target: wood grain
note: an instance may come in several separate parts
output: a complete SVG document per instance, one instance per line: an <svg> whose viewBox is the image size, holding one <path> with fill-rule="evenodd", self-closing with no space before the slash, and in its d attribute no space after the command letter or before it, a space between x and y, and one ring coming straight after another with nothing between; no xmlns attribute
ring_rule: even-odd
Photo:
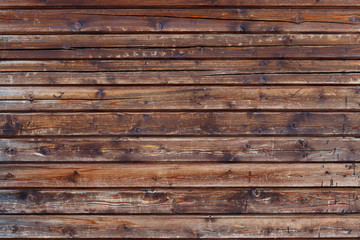
<svg viewBox="0 0 360 240"><path fill-rule="evenodd" d="M195 238L268 239L355 239L360 237L360 174L359 170L360 136L360 3L356 0L144 0L18 0L0 0L0 238L79 238L93 239L128 238L191 239Z"/></svg>
<svg viewBox="0 0 360 240"><path fill-rule="evenodd" d="M293 135L298 136L303 135L320 136L339 135L337 136L360 135L360 113L321 113L299 112L204 112L197 113L185 112L169 112L151 113L145 112L143 113L29 113L0 114L0 136L39 136L64 135L73 136L77 135L81 136L98 135L141 135L167 135L171 136L182 135L202 135L206 136L217 135L229 135L233 136L240 135Z"/></svg>
<svg viewBox="0 0 360 240"><path fill-rule="evenodd" d="M49 188L60 187L132 187L356 187L360 186L360 176L358 163L334 163L282 164L278 163L266 164L261 163L253 164L142 164L109 164L2 164L0 170L0 187L7 188L34 188L45 187Z"/></svg>
<svg viewBox="0 0 360 240"><path fill-rule="evenodd" d="M0 49L8 50L41 49L65 49L88 48L107 48L154 47L158 48L173 47L256 47L265 46L320 46L353 45L358 45L360 40L357 34L215 34L158 34L155 33L151 34L115 34L99 35L87 34L65 35L0 35Z"/></svg>
<svg viewBox="0 0 360 240"><path fill-rule="evenodd" d="M280 213L284 214L321 213L360 213L360 190L356 189L220 189L161 189L127 190L33 190L0 190L0 213L5 214L119 214L237 214L268 214Z"/></svg>
<svg viewBox="0 0 360 240"><path fill-rule="evenodd" d="M142 72L137 72L10 72L0 73L0 85L27 85L48 85L52 86L57 85L151 85L200 85L219 85L223 84L230 85L279 85L283 84L292 85L311 85L315 84L320 85L360 85L360 73L337 73L323 74L319 73L305 74L255 74L250 74L234 73L228 74L220 72L208 71L154 71Z"/></svg>
<svg viewBox="0 0 360 240"><path fill-rule="evenodd" d="M360 72L360 62L357 60L224 60L220 61L214 60L47 60L39 61L23 60L17 61L0 61L0 72L27 71L37 72L38 71L45 71L60 72L64 71L71 72L85 71L89 72L108 71L110 72L127 71L211 71L211 74L241 74L246 73L250 74L259 73L343 73L349 72L356 73Z"/></svg>
<svg viewBox="0 0 360 240"><path fill-rule="evenodd" d="M300 46L292 47L246 47L210 48L206 47L184 48L148 48L144 49L138 48L88 48L65 50L6 50L0 51L0 59L7 60L48 60L65 59L69 60L78 59L155 59L211 59L215 60L226 59L360 59L360 47L351 45L345 48L342 46L330 46L312 47L308 46L304 47Z"/></svg>
<svg viewBox="0 0 360 240"><path fill-rule="evenodd" d="M189 110L282 110L286 109L293 110L315 110L319 111L334 110L360 110L360 87L354 87L290 87L213 87L209 86L195 87L148 87L85 87L80 89L76 87L0 87L0 111L63 111L78 110L85 111L98 110L102 111L111 110Z"/></svg>
<svg viewBox="0 0 360 240"><path fill-rule="evenodd" d="M188 138L152 138L148 137L136 138L100 138L95 138L29 138L0 139L0 162L7 162L81 162L204 162L319 162L358 162L360 158L360 139L356 138L265 138L258 137L242 138L202 138L198 137Z"/></svg>
<svg viewBox="0 0 360 240"><path fill-rule="evenodd" d="M290 238L307 237L311 238L348 237L357 237L360 233L358 226L359 219L358 215L347 216L331 215L324 216L322 215L308 216L304 215L292 216L216 216L203 215L197 216L192 215L186 216L89 216L82 215L78 216L14 216L4 215L0 221L1 237L43 237L66 238L72 237L83 238L89 237L94 238L152 238L160 236L165 238L257 238L260 236L263 238Z"/></svg>
<svg viewBox="0 0 360 240"><path fill-rule="evenodd" d="M261 1L255 0L219 0L215 1L201 0L176 0L172 1L162 0L148 0L144 1L122 0L94 0L90 1L78 0L52 0L48 1L28 0L0 0L0 8L43 7L41 8L52 7L86 7L84 8L95 7L99 8L108 7L129 7L133 8L140 7L164 7L168 8L177 7L183 8L184 7L359 7L360 3L355 0L324 0L320 1L312 0L304 0L300 1L294 0L265 0Z"/></svg>
<svg viewBox="0 0 360 240"><path fill-rule="evenodd" d="M150 9L100 9L94 10L89 9L85 10L0 10L0 18L4 19L0 24L0 33L5 34L44 34L95 33L99 34L110 33L144 33L148 32L161 33L208 33L212 32L219 33L358 33L360 29L359 20L359 10L349 9L334 10L324 9L221 9L178 9L174 10Z"/></svg>

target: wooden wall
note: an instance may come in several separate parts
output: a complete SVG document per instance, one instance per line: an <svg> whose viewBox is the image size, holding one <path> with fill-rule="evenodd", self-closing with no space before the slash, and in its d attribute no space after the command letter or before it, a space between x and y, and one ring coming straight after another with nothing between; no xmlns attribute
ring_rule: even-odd
<svg viewBox="0 0 360 240"><path fill-rule="evenodd" d="M0 0L0 238L278 238L307 238L357 239L360 235L360 34L360 0L170 0Z"/></svg>

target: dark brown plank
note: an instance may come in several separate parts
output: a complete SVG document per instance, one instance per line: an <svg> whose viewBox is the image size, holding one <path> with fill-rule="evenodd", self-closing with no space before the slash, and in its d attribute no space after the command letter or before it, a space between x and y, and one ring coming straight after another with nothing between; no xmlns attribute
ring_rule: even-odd
<svg viewBox="0 0 360 240"><path fill-rule="evenodd" d="M46 187L50 188L59 187L180 187L356 187L360 186L358 164L344 163L303 163L281 164L277 163L267 164L262 163L250 164L227 164L223 163L218 164L113 164L9 164L2 164L0 170L0 187L13 188Z"/></svg>
<svg viewBox="0 0 360 240"><path fill-rule="evenodd" d="M81 215L77 216L14 216L4 215L0 221L0 237L29 237L29 236L41 238L46 237L67 238L71 237L112 238L134 238L138 237L143 238L152 238L160 236L164 238L243 238L247 239L252 238L289 238L308 237L312 238L347 237L357 237L360 233L358 225L359 219L358 215L345 216L333 215L318 215L310 216L306 215L274 216L196 216L192 215L186 216L88 216Z"/></svg>
<svg viewBox="0 0 360 240"><path fill-rule="evenodd" d="M146 112L142 113L26 113L0 114L0 136L38 136L65 135L72 136L79 135L83 136L92 135L170 135L174 136L179 135L230 135L234 136L239 135L307 135L315 136L324 135L338 135L343 136L360 134L360 113L321 113L299 112L214 112L210 113L206 112L195 113L183 112L171 112L149 113Z"/></svg>
<svg viewBox="0 0 360 240"><path fill-rule="evenodd" d="M0 190L0 213L5 214L46 214L109 214L198 214L255 213L259 214L270 213L289 213L293 214L310 213L360 213L360 190L355 189L234 189L150 189L146 190Z"/></svg>
<svg viewBox="0 0 360 240"><path fill-rule="evenodd" d="M86 34L82 35L0 35L0 49L59 49L94 48L145 47L243 47L266 46L321 46L344 45L356 45L360 43L360 40L357 34L239 34L145 34L113 34L101 35Z"/></svg>
<svg viewBox="0 0 360 240"><path fill-rule="evenodd" d="M6 50L0 51L0 59L5 60L51 60L64 59L68 60L85 59L131 59L135 60L140 59L200 59L204 60L208 59L212 60L233 59L360 59L360 47L351 45L346 47L342 46L328 46L312 47L308 46L282 47L244 47L210 48L206 47L186 48L148 48L144 49L138 48L93 48L65 50Z"/></svg>
<svg viewBox="0 0 360 240"><path fill-rule="evenodd" d="M346 9L337 10L321 9L202 9L179 9L175 10L149 9L111 9L91 10L85 10L0 10L0 18L4 19L0 24L0 33L5 34L30 34L59 33L63 34L76 33L144 33L148 32L161 33L178 33L213 32L218 33L222 32L237 33L358 33L360 29L359 16L360 10Z"/></svg>
<svg viewBox="0 0 360 240"><path fill-rule="evenodd" d="M85 8L92 7L122 7L130 7L134 8L139 7L164 7L168 8L175 7L249 7L359 7L360 3L355 0L324 0L320 1L314 0L304 0L300 1L294 0L264 0L260 1L256 0L219 0L215 1L201 0L177 0L173 1L163 0L148 0L144 1L124 0L94 0L90 1L78 0L51 0L47 1L31 0L0 0L0 8L10 8L33 7L81 7Z"/></svg>
<svg viewBox="0 0 360 240"><path fill-rule="evenodd" d="M22 162L31 162L35 161L44 162L128 162L357 162L360 158L360 139L356 138L145 138L133 138L71 138L27 139L0 139L0 156L1 162L13 161Z"/></svg>
<svg viewBox="0 0 360 240"><path fill-rule="evenodd" d="M24 60L22 61L0 61L0 72L25 71L67 71L71 72L84 71L94 72L101 71L112 71L116 72L121 71L187 71L191 70L212 71L212 74L257 73L321 73L328 72L333 73L360 72L359 60L224 60L220 61L214 60L60 60L36 61Z"/></svg>
<svg viewBox="0 0 360 240"><path fill-rule="evenodd" d="M110 110L192 110L287 110L360 110L359 96L360 92L360 87L306 87L302 86L296 87L215 87L208 86L202 87L150 87L145 87L51 87L0 87L0 111L57 111L82 110L80 111L99 110L103 111Z"/></svg>
<svg viewBox="0 0 360 240"><path fill-rule="evenodd" d="M189 85L200 84L209 84L216 85L220 84L237 85L276 85L280 84L297 85L319 84L326 85L340 84L345 85L360 85L360 73L344 73L322 74L317 73L307 74L246 74L236 73L228 74L219 72L207 71L182 71L178 72L174 71L152 71L150 72L59 72L12 72L0 73L0 85L90 85L111 85L124 84L128 85L155 84L163 84L170 85L185 84Z"/></svg>

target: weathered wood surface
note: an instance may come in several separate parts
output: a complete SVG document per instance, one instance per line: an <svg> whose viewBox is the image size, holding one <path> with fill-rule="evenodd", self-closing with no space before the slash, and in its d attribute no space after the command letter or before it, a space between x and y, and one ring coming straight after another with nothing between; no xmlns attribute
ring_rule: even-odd
<svg viewBox="0 0 360 240"><path fill-rule="evenodd" d="M251 73L247 74L237 73L226 74L221 72L207 71L150 71L146 72L137 71L133 72L10 72L0 73L0 85L85 85L162 85L185 85L217 85L221 84L232 85L279 85L283 84L292 85L311 85L315 84L332 85L360 85L360 73L335 73L323 74L319 73L305 74L261 74Z"/></svg>
<svg viewBox="0 0 360 240"><path fill-rule="evenodd" d="M0 87L0 111L39 111L50 110L54 111L79 110L83 111L92 110L98 110L102 111L111 110L187 110L193 109L198 110L301 110L315 110L319 111L334 110L360 110L360 87L305 87L301 86L295 87L220 87L216 86L186 87L147 87L84 87L80 89L76 87Z"/></svg>
<svg viewBox="0 0 360 240"><path fill-rule="evenodd" d="M252 59L360 59L360 47L356 45L345 46L324 46L314 47L310 46L278 47L242 47L212 48L206 47L184 48L148 48L144 49L138 48L103 48L99 49L95 48L63 50L6 50L0 51L0 59L11 60L23 59L24 60L37 60L76 59L165 59Z"/></svg>
<svg viewBox="0 0 360 240"><path fill-rule="evenodd" d="M21 60L17 61L0 61L0 72L25 71L45 71L60 72L65 71L69 72L86 71L90 72L107 71L112 71L114 72L121 71L209 71L211 74L258 73L331 73L360 72L360 61L356 60L224 60L220 61L216 60L36 60Z"/></svg>
<svg viewBox="0 0 360 240"><path fill-rule="evenodd" d="M160 189L126 190L117 189L113 190L78 190L70 189L68 190L0 190L0 213L5 214L110 214L229 214L242 214L253 213L262 214L285 213L297 214L306 213L360 213L360 190L356 189L220 189Z"/></svg>
<svg viewBox="0 0 360 240"><path fill-rule="evenodd" d="M149 135L167 135L171 136L182 135L197 135L201 136L222 135L230 136L243 135L296 135L327 136L331 135L340 136L352 135L356 136L360 134L360 113L347 113L291 112L190 112L169 112L119 113L92 113L90 112L86 114L80 113L26 113L0 114L0 136L40 136L63 135L74 136L79 135L83 136L96 135Z"/></svg>
<svg viewBox="0 0 360 240"><path fill-rule="evenodd" d="M360 10L346 9L337 10L321 9L208 9L178 9L174 10L152 9L108 9L96 10L88 9L85 10L0 10L0 18L4 19L0 24L0 33L5 34L30 34L59 33L63 34L76 33L141 33L152 32L157 33L161 32L172 33L219 32L240 33L359 33L360 28L359 17Z"/></svg>
<svg viewBox="0 0 360 240"><path fill-rule="evenodd" d="M178 7L182 8L185 7L260 7L336 7L346 8L347 7L360 7L360 3L356 0L324 0L320 1L316 0L304 0L300 1L294 0L265 0L261 1L255 0L219 0L215 1L201 0L177 0L173 1L163 0L147 0L143 1L125 0L94 0L90 1L78 0L50 0L46 1L32 0L23 0L19 1L13 0L0 0L0 8L39 7L83 7L83 8L94 7L100 8L107 7L129 7L133 8L140 7L165 7L167 8Z"/></svg>
<svg viewBox="0 0 360 240"><path fill-rule="evenodd" d="M87 34L65 35L0 35L0 49L17 49L21 50L28 49L62 49L91 48L109 48L154 47L158 48L173 47L238 47L287 46L320 46L353 45L358 45L360 40L357 34L215 34L157 34L115 34L99 35Z"/></svg>
<svg viewBox="0 0 360 240"><path fill-rule="evenodd" d="M77 0L50 0L46 1L32 0L23 0L19 1L13 0L0 0L0 8L6 8L43 7L84 7L82 8L95 7L99 8L108 7L129 7L133 8L140 7L164 7L168 8L179 7L181 8L186 7L311 7L339 7L343 8L350 7L360 7L360 3L356 0L324 0L320 1L316 0L304 0L300 1L294 0L265 0L261 1L255 0L219 0L215 1L201 0L177 0L173 1L163 0L148 0L144 1L122 0L95 0L91 1Z"/></svg>
<svg viewBox="0 0 360 240"><path fill-rule="evenodd" d="M279 162L358 162L360 158L360 138L261 138L257 137L243 138L202 138L198 137L186 138L155 138L149 137L135 138L131 137L123 138L95 138L26 138L0 139L0 162L30 162L34 161L43 162L164 162Z"/></svg>
<svg viewBox="0 0 360 240"><path fill-rule="evenodd" d="M87 216L83 215L75 216L18 216L4 215L0 221L1 230L0 237L42 237L46 236L60 238L78 237L105 238L115 238L119 237L124 238L155 238L160 236L164 238L246 238L286 238L308 237L312 238L347 237L352 237L356 238L360 233L358 215L341 216L337 215L317 215L311 216L305 215L291 216L214 216L204 215L196 216L192 215L186 216L101 216Z"/></svg>
<svg viewBox="0 0 360 240"><path fill-rule="evenodd" d="M0 238L170 238L297 239L306 238L357 239L360 235L359 170L360 150L360 2L356 0L156 0L91 0L0 0Z"/></svg>
<svg viewBox="0 0 360 240"><path fill-rule="evenodd" d="M157 164L133 164L128 164L15 164L2 164L0 170L0 187L12 188L67 187L143 187L356 187L360 186L360 176L358 163L314 163L302 164L298 163L286 164L275 163L269 164L260 163L252 164Z"/></svg>

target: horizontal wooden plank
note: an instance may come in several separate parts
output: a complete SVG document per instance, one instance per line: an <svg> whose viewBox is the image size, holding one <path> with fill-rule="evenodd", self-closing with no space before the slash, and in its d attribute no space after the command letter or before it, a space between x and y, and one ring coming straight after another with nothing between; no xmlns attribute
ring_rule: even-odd
<svg viewBox="0 0 360 240"><path fill-rule="evenodd" d="M197 34L118 34L96 35L91 34L75 35L0 35L0 49L20 49L62 49L91 48L109 48L132 47L243 47L266 46L318 46L347 45L355 45L360 44L360 40L357 34L202 34Z"/></svg>
<svg viewBox="0 0 360 240"><path fill-rule="evenodd" d="M0 33L5 34L33 34L56 33L66 34L73 33L143 33L147 32L166 33L216 32L249 33L358 33L360 29L359 16L360 10L348 9L335 10L323 9L210 9L179 9L175 10L149 9L106 9L94 10L88 9L86 10L0 10L0 16L3 20L0 24Z"/></svg>
<svg viewBox="0 0 360 240"><path fill-rule="evenodd" d="M298 163L286 164L276 163L268 164L260 163L252 164L248 163L238 164L156 164L77 164L36 164L2 164L0 170L0 187L12 188L71 187L356 187L360 186L359 167L357 163Z"/></svg>
<svg viewBox="0 0 360 240"><path fill-rule="evenodd" d="M270 213L290 213L294 214L309 213L360 213L360 190L355 189L251 189L149 189L145 190L0 190L0 213L5 214L85 214L89 213L95 214L200 214L255 213L259 214Z"/></svg>
<svg viewBox="0 0 360 240"><path fill-rule="evenodd" d="M0 60L50 60L65 59L69 60L84 59L161 59L225 59L360 59L360 47L352 45L347 47L341 46L326 46L314 47L310 46L278 47L238 47L216 48L201 47L189 48L148 48L144 49L138 48L88 48L65 50L6 50L0 51Z"/></svg>
<svg viewBox="0 0 360 240"><path fill-rule="evenodd" d="M194 0L190 1L186 0L177 0L173 1L161 0L147 0L143 1L123 0L94 0L90 2L79 0L52 0L48 1L28 0L14 1L16 0L0 0L0 8L38 7L86 7L84 8L93 7L134 7L132 8L141 7L214 7L286 7L358 7L360 4L355 0L322 0L324 1L306 0L299 1L293 0L266 0L262 1L252 0L219 0L215 1L201 0Z"/></svg>
<svg viewBox="0 0 360 240"><path fill-rule="evenodd" d="M304 0L300 1L292 0L265 0L261 1L253 0L219 0L215 1L201 0L191 0L193 1L183 0L168 1L166 0L147 0L143 1L125 0L94 0L90 1L76 0L52 0L48 1L28 0L23 0L19 1L13 0L0 0L0 8L10 8L33 7L40 7L44 8L49 7L82 7L86 8L93 7L130 7L134 8L139 7L182 7L180 8L187 7L360 7L360 3L355 0L324 0L320 1L312 0Z"/></svg>
<svg viewBox="0 0 360 240"><path fill-rule="evenodd" d="M55 111L60 110L64 111L77 110L85 111L94 110L160 110L243 110L318 110L322 111L331 110L360 110L359 96L360 92L360 87L306 87L302 86L296 87L215 87L208 86L202 87L146 87L51 87L0 87L0 111L42 111L46 110Z"/></svg>
<svg viewBox="0 0 360 240"><path fill-rule="evenodd" d="M360 113L321 113L299 112L202 112L195 113L187 112L167 112L149 113L146 112L142 113L27 113L0 114L0 136L23 136L80 135L84 136L91 135L170 135L174 136L179 135L230 135L234 136L239 135L294 135L298 136L303 135L310 135L314 136L323 135L338 135L343 136L360 134Z"/></svg>
<svg viewBox="0 0 360 240"><path fill-rule="evenodd" d="M328 85L338 84L347 85L360 85L360 73L341 73L323 74L319 73L305 74L247 74L236 73L228 74L219 72L207 71L149 71L147 72L12 72L0 73L0 85L79 85L77 84L88 85L90 84L95 85L111 85L124 84L129 85L152 84L164 84L168 85L185 84L189 85L198 84L203 84L254 85L276 85L280 84L297 85L317 84Z"/></svg>
<svg viewBox="0 0 360 240"><path fill-rule="evenodd" d="M0 139L0 161L39 162L120 162L356 162L360 160L360 138L354 138L251 138L183 138L151 138L147 137L137 138L41 138L37 139L29 138Z"/></svg>
<svg viewBox="0 0 360 240"><path fill-rule="evenodd" d="M328 72L333 73L360 72L360 61L356 60L224 60L220 61L216 60L56 60L40 61L23 60L21 61L0 61L0 72L25 71L69 71L69 72L84 71L92 72L103 71L187 71L191 70L212 71L212 74L255 73L323 73Z"/></svg>
<svg viewBox="0 0 360 240"><path fill-rule="evenodd" d="M357 237L360 233L359 226L359 215L348 216L330 215L323 216L319 215L311 216L302 215L294 216L209 216L202 215L198 216L191 215L187 216L88 216L81 215L77 216L14 216L4 215L0 221L1 237L37 237L41 238L46 237L66 238L73 237L84 238L88 237L95 238L151 238L155 237L170 238L248 238L289 238L308 237L312 238L347 237Z"/></svg>

